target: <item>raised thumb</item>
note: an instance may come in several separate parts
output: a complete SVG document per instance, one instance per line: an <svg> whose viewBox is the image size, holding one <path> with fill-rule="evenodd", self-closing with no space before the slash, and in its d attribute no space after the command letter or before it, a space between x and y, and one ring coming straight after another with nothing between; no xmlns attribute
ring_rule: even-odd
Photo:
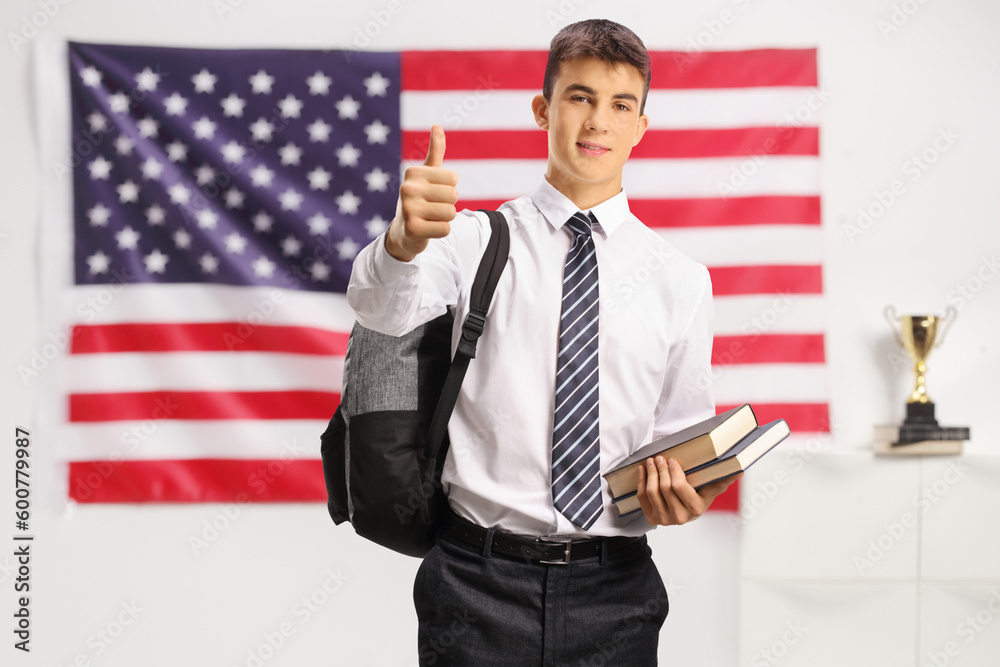
<svg viewBox="0 0 1000 667"><path fill-rule="evenodd" d="M434 124L431 129L429 146L427 156L424 162L425 166L441 167L445 151L445 134L443 128L439 125Z"/></svg>

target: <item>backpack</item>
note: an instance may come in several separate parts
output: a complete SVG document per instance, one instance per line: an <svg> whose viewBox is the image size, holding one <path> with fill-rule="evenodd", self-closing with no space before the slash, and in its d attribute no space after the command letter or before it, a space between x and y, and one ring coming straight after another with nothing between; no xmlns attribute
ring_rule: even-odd
<svg viewBox="0 0 1000 667"><path fill-rule="evenodd" d="M487 312L509 254L509 227L501 213L483 210L490 217L491 237L476 274L470 297L470 310L462 328L462 336L453 360L450 353L454 318L451 310L399 337L379 333L355 323L349 338L345 359L341 401L321 438L321 456L328 498L328 510L335 524L349 521L359 535L398 552L420 558L432 547L447 510L447 499L441 485L441 474L448 449L447 425L467 369L485 325Z"/></svg>

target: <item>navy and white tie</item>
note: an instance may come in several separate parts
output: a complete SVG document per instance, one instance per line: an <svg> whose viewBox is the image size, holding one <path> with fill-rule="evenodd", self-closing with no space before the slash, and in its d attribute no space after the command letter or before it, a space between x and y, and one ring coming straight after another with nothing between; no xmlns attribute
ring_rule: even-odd
<svg viewBox="0 0 1000 667"><path fill-rule="evenodd" d="M564 272L561 322L557 363L551 477L554 506L574 524L585 530L591 527L603 510L603 500L601 492L598 393L598 269L595 247L591 232L592 217L577 211L565 225L574 233L574 242L567 256Z"/></svg>

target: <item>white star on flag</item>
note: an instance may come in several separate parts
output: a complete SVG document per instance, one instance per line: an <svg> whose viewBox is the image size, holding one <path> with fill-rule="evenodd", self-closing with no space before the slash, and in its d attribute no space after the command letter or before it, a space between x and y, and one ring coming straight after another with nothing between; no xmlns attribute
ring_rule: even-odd
<svg viewBox="0 0 1000 667"><path fill-rule="evenodd" d="M255 231L263 233L271 230L274 221L272 217L265 212L261 211L253 217L253 223Z"/></svg>
<svg viewBox="0 0 1000 667"><path fill-rule="evenodd" d="M298 165L300 161L302 153L302 150L293 143L288 143L280 149L278 152L281 158L282 165Z"/></svg>
<svg viewBox="0 0 1000 667"><path fill-rule="evenodd" d="M264 118L260 118L249 126L254 139L258 141L265 142L270 141L274 130L274 126Z"/></svg>
<svg viewBox="0 0 1000 667"><path fill-rule="evenodd" d="M137 248L137 244L140 234L131 228L131 226L127 226L115 235L119 249L128 249L133 250Z"/></svg>
<svg viewBox="0 0 1000 667"><path fill-rule="evenodd" d="M155 90L160 80L160 76L152 71L149 67L145 67L140 73L136 75L137 86L140 90L149 91Z"/></svg>
<svg viewBox="0 0 1000 667"><path fill-rule="evenodd" d="M273 275L276 265L264 256L261 256L251 264L254 273L259 277L268 278Z"/></svg>
<svg viewBox="0 0 1000 667"><path fill-rule="evenodd" d="M264 164L260 164L249 172L253 185L261 187L270 186L274 176L274 172L266 167Z"/></svg>
<svg viewBox="0 0 1000 667"><path fill-rule="evenodd" d="M389 174L383 171L380 167L376 167L374 170L365 175L365 178L367 185L369 191L386 191L390 178Z"/></svg>
<svg viewBox="0 0 1000 667"><path fill-rule="evenodd" d="M245 194L241 191L235 188L230 188L224 193L225 206L228 208L239 208L243 206L245 198Z"/></svg>
<svg viewBox="0 0 1000 667"><path fill-rule="evenodd" d="M137 201L138 197L139 188L135 182L128 180L116 187L120 203L134 202Z"/></svg>
<svg viewBox="0 0 1000 667"><path fill-rule="evenodd" d="M102 204L97 204L87 212L88 218L91 224L98 227L106 225L109 219L111 211Z"/></svg>
<svg viewBox="0 0 1000 667"><path fill-rule="evenodd" d="M221 152L225 161L231 163L238 163L242 161L246 150L242 145L238 144L234 141L231 141L222 146Z"/></svg>
<svg viewBox="0 0 1000 667"><path fill-rule="evenodd" d="M211 274L216 272L219 264L219 259L209 253L204 253L199 259L199 265L203 272Z"/></svg>
<svg viewBox="0 0 1000 667"><path fill-rule="evenodd" d="M233 93L219 102L223 108L224 115L227 117L241 117L246 103L247 102Z"/></svg>
<svg viewBox="0 0 1000 667"><path fill-rule="evenodd" d="M284 210L298 210L303 200L303 196L293 189L289 188L279 195L279 200L281 203L281 208Z"/></svg>
<svg viewBox="0 0 1000 667"><path fill-rule="evenodd" d="M339 243L336 246L338 250L338 255L341 260L352 260L357 255L361 248L361 246L350 237L346 237Z"/></svg>
<svg viewBox="0 0 1000 667"><path fill-rule="evenodd" d="M224 241L228 252L236 254L240 254L244 252L247 244L247 239L236 232L234 232L225 237Z"/></svg>
<svg viewBox="0 0 1000 667"><path fill-rule="evenodd" d="M348 95L343 98L335 105L338 111L338 117L342 119L357 119L361 104Z"/></svg>
<svg viewBox="0 0 1000 667"><path fill-rule="evenodd" d="M340 166L356 166L361 155L361 151L353 146L351 143L347 143L335 152Z"/></svg>
<svg viewBox="0 0 1000 667"><path fill-rule="evenodd" d="M90 274L95 275L105 273L107 272L110 264L110 258L104 253L100 251L87 258Z"/></svg>
<svg viewBox="0 0 1000 667"><path fill-rule="evenodd" d="M96 87L100 85L102 80L103 74L92 65L89 65L80 71L81 78L85 85L89 87Z"/></svg>
<svg viewBox="0 0 1000 667"><path fill-rule="evenodd" d="M163 172L163 165L154 158L149 156L142 164L140 167L144 178L152 180L158 180Z"/></svg>
<svg viewBox="0 0 1000 667"><path fill-rule="evenodd" d="M368 95L381 97L386 95L390 81L379 72L375 72L370 77L366 78L363 82L366 87Z"/></svg>
<svg viewBox="0 0 1000 667"><path fill-rule="evenodd" d="M328 233L332 221L320 212L318 212L307 220L310 231L313 235L322 235Z"/></svg>
<svg viewBox="0 0 1000 667"><path fill-rule="evenodd" d="M282 253L287 256L296 256L301 252L302 243L292 236L287 236L281 243Z"/></svg>
<svg viewBox="0 0 1000 667"><path fill-rule="evenodd" d="M173 162L181 162L186 160L188 148L184 144L179 141L174 141L167 145L166 150L167 148L168 159Z"/></svg>
<svg viewBox="0 0 1000 667"><path fill-rule="evenodd" d="M186 249L191 245L192 237L186 230L179 230L173 235L173 239L177 247L181 249Z"/></svg>
<svg viewBox="0 0 1000 667"><path fill-rule="evenodd" d="M214 180L216 173L214 169L206 164L204 164L196 169L195 172L196 181L199 186L203 186L206 185Z"/></svg>
<svg viewBox="0 0 1000 667"><path fill-rule="evenodd" d="M141 137L148 138L152 138L157 137L159 125L152 117L146 117L136 122Z"/></svg>
<svg viewBox="0 0 1000 667"><path fill-rule="evenodd" d="M290 94L278 102L278 103L282 117L287 118L298 118L304 103Z"/></svg>
<svg viewBox="0 0 1000 667"><path fill-rule="evenodd" d="M165 269L169 257L161 252L159 249L154 249L152 253L143 257L147 273L163 273Z"/></svg>
<svg viewBox="0 0 1000 667"><path fill-rule="evenodd" d="M191 78L194 85L195 92L202 93L210 93L214 92L214 86L218 78L207 70L207 69L203 69Z"/></svg>
<svg viewBox="0 0 1000 667"><path fill-rule="evenodd" d="M127 112L131 105L129 97L120 91L113 94L108 97L109 106L114 113L123 114Z"/></svg>
<svg viewBox="0 0 1000 667"><path fill-rule="evenodd" d="M274 82L274 77L270 76L264 70L260 70L249 79L252 87L252 92L258 94L270 94L272 86Z"/></svg>
<svg viewBox="0 0 1000 667"><path fill-rule="evenodd" d="M148 224L152 226L162 225L165 219L165 210L157 204L155 204L148 208L145 212Z"/></svg>
<svg viewBox="0 0 1000 667"><path fill-rule="evenodd" d="M370 238L375 238L387 229L389 222L384 219L380 216L376 215L365 223L365 228Z"/></svg>
<svg viewBox="0 0 1000 667"><path fill-rule="evenodd" d="M186 112L186 108L188 104L188 100L175 91L172 95L165 99L165 108L168 115L182 115Z"/></svg>
<svg viewBox="0 0 1000 667"><path fill-rule="evenodd" d="M122 135L115 139L115 148L117 153L122 156L131 154L135 143L128 137L124 135Z"/></svg>
<svg viewBox="0 0 1000 667"><path fill-rule="evenodd" d="M361 200L361 199L355 195L350 191L346 191L335 200L338 205L340 214L357 214Z"/></svg>
<svg viewBox="0 0 1000 667"><path fill-rule="evenodd" d="M390 128L379 120L376 119L374 122L364 128L369 143L380 144L386 143L387 138Z"/></svg>
<svg viewBox="0 0 1000 667"><path fill-rule="evenodd" d="M329 276L329 268L325 263L317 261L313 263L310 268L310 272L312 279L319 282L323 282L327 280Z"/></svg>
<svg viewBox="0 0 1000 667"><path fill-rule="evenodd" d="M99 112L93 112L87 119L91 133L101 133L106 131L109 127L107 118Z"/></svg>
<svg viewBox="0 0 1000 667"><path fill-rule="evenodd" d="M172 203L179 204L187 204L190 200L190 190L181 183L176 183L168 188L168 194Z"/></svg>
<svg viewBox="0 0 1000 667"><path fill-rule="evenodd" d="M325 170L321 167L317 167L306 175L310 184L310 189L317 190L327 190L332 176L331 172Z"/></svg>
<svg viewBox="0 0 1000 667"><path fill-rule="evenodd" d="M213 138L217 127L217 124L204 115L191 125L196 138L201 139L209 139Z"/></svg>
<svg viewBox="0 0 1000 667"><path fill-rule="evenodd" d="M197 212L195 216L198 221L198 227L204 229L212 229L216 228L219 217L218 214L210 209L204 209Z"/></svg>
<svg viewBox="0 0 1000 667"><path fill-rule="evenodd" d="M325 142L328 140L332 127L321 119L318 119L307 127L310 136L310 140L314 142Z"/></svg>
<svg viewBox="0 0 1000 667"><path fill-rule="evenodd" d="M310 94L317 95L326 95L332 82L332 80L320 71L318 71L306 80L310 90Z"/></svg>
<svg viewBox="0 0 1000 667"><path fill-rule="evenodd" d="M113 164L102 156L98 156L95 160L91 161L88 166L91 178L97 180L107 180Z"/></svg>

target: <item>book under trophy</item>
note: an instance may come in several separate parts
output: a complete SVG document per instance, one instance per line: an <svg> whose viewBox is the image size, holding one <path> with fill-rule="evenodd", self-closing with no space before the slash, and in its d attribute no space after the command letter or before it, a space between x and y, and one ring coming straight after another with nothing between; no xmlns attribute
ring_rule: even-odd
<svg viewBox="0 0 1000 667"><path fill-rule="evenodd" d="M896 341L906 352L914 364L915 386L906 403L906 417L902 425L876 425L874 448L878 454L961 454L964 441L970 438L970 427L945 427L938 424L935 414L935 405L927 394L925 377L927 370L926 362L931 350L942 344L946 327L950 327L957 313L954 308L949 308L945 316L927 315L915 315L897 316L892 306L887 306L885 315L893 331Z"/></svg>

